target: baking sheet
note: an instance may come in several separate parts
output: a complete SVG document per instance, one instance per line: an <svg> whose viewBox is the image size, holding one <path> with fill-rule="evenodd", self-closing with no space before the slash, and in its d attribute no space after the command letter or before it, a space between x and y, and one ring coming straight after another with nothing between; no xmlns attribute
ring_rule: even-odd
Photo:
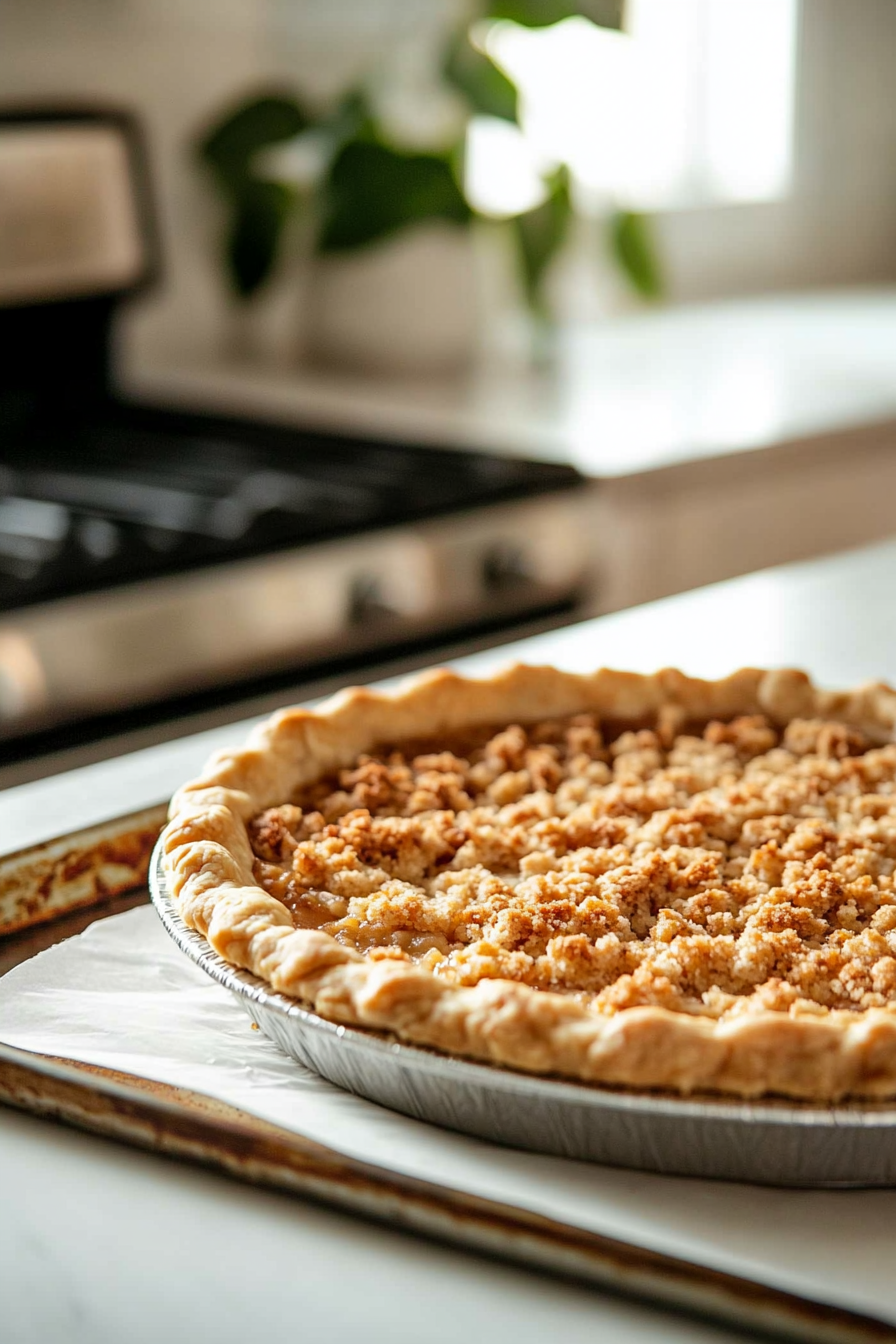
<svg viewBox="0 0 896 1344"><path fill-rule="evenodd" d="M530 1210L557 1220L842 1307L877 1315L896 1324L896 1285L891 1269L896 1240L896 1191L796 1191L651 1175L505 1149L414 1121L339 1090L294 1063L252 1027L230 994L189 963L167 936L153 910L143 907L96 923L82 935L44 953L0 978L0 1040L27 1050L71 1058L203 1092L358 1159Z"/></svg>
<svg viewBox="0 0 896 1344"><path fill-rule="evenodd" d="M98 905L145 885L150 856L167 814L167 804L160 804L128 815L112 817L105 822L8 853L0 852L0 932L3 936L56 920L69 913Z"/></svg>

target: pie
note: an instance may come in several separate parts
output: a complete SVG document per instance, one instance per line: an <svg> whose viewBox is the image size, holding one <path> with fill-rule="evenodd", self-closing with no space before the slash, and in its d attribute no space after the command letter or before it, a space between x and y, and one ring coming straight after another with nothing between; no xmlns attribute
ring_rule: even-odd
<svg viewBox="0 0 896 1344"><path fill-rule="evenodd" d="M627 1088L834 1100L896 1097L896 691L877 683L846 693L821 691L802 672L744 669L721 681L699 681L669 669L650 676L605 670L587 676L522 665L481 682L441 670L418 677L393 696L355 688L316 711L289 708L256 729L244 749L217 757L174 797L162 847L169 884L184 919L224 957L331 1020L385 1032L412 1043L514 1069Z"/></svg>

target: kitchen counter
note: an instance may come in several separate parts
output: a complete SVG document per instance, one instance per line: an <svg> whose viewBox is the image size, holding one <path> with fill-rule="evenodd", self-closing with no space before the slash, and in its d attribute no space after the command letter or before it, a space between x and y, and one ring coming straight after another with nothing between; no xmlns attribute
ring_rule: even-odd
<svg viewBox="0 0 896 1344"><path fill-rule="evenodd" d="M896 290L866 289L787 295L643 311L559 330L553 355L540 366L485 355L469 372L451 377L370 374L317 367L273 368L243 360L137 347L128 356L125 379L128 392L155 400L212 403L237 413L257 413L346 433L400 438L569 461L590 477L608 481L896 418Z"/></svg>
<svg viewBox="0 0 896 1344"><path fill-rule="evenodd" d="M459 1339L497 1344L538 1344L561 1339L567 1344L736 1344L754 1337L697 1322L380 1228L304 1202L271 1194L11 1112L0 1112L0 1179L4 1193L0 1232L0 1279L4 1344L180 1344L244 1344L248 1340L293 1336L310 1344L455 1344Z"/></svg>
<svg viewBox="0 0 896 1344"><path fill-rule="evenodd" d="M464 1336L494 1340L733 1341L743 1336L448 1250L305 1204L252 1189L9 1112L0 1114L0 1287L5 1341L100 1341L210 1338L229 1342L293 1325L307 1339L440 1341ZM896 573L896 542L828 560L758 574L474 656L457 665L477 675L515 658L552 662L575 671L606 663L645 671L676 663L692 674L717 676L743 663L805 666L823 685L846 685L870 678L896 678L896 624L891 596ZM210 749L243 737L243 723L0 794L0 852L158 801L199 766Z"/></svg>
<svg viewBox="0 0 896 1344"><path fill-rule="evenodd" d="M316 368L274 369L176 351L134 347L127 358L125 382L129 392L166 404L203 405L341 432L492 450L571 462L594 481L593 506L599 575L591 610L608 612L717 580L885 537L893 530L890 503L896 479L896 290L867 289L784 295L640 312L559 332L553 358L540 367L486 357L465 375L441 380L412 376L377 377Z"/></svg>

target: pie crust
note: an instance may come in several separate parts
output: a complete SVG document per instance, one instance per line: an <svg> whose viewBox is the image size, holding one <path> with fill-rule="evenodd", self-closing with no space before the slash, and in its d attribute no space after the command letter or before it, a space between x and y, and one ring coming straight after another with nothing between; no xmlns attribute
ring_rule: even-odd
<svg viewBox="0 0 896 1344"><path fill-rule="evenodd" d="M409 1042L522 1070L629 1088L717 1092L747 1097L774 1094L823 1102L896 1095L896 761L896 691L878 682L847 692L823 692L799 671L743 669L719 681L696 680L670 668L650 676L607 670L580 676L545 667L517 666L487 681L469 680L444 669L416 677L392 696L361 688L344 692L317 710L285 709L255 730L242 750L214 755L202 774L175 794L163 840L164 866L182 917L226 959L332 1020L391 1033ZM677 778L675 761L708 751L735 759L744 716L757 717L760 769L750 774L748 746L722 788L714 777L699 799L712 801L723 834L727 807L761 827L755 851L732 861L733 848L717 857L761 880L764 901L756 916L788 952L799 973L747 967L712 852L693 848L693 835L680 826L651 850L649 825L679 824L659 793L638 823L637 862L661 863L701 897L696 918L720 932L717 946L677 912L654 900L640 934L648 969L639 977L626 972L597 993L550 988L560 957L539 976L530 966L521 980L497 973L471 971L466 952L412 957L393 947L353 945L336 913L329 927L297 927L293 909L259 883L258 816L295 800L379 748L423 741L450 746L473 733L590 715L632 751L661 739L669 748L662 785ZM813 807L786 822L780 841L762 828L788 811L773 772L791 763ZM680 934L695 966L688 999L657 968ZM835 807L847 810L850 842L837 850ZM607 857L615 836L595 832L587 854ZM792 736L790 753L760 736L770 727ZM731 981L732 947L750 992ZM711 965L719 948L727 959L715 984ZM840 854L839 868L825 856L825 836Z"/></svg>

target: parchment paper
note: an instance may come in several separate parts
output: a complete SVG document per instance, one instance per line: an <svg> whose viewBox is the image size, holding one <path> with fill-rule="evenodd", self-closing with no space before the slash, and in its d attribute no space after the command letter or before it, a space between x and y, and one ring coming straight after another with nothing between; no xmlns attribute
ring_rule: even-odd
<svg viewBox="0 0 896 1344"><path fill-rule="evenodd" d="M230 994L192 965L166 935L152 907L143 907L95 923L83 934L40 954L0 979L0 1040L14 1046L111 1068L202 1092L348 1154L382 1166L548 1215L553 1218L808 1296L896 1321L896 1191L790 1191L638 1173L509 1150L414 1121L336 1089L285 1056L257 1030Z"/></svg>

